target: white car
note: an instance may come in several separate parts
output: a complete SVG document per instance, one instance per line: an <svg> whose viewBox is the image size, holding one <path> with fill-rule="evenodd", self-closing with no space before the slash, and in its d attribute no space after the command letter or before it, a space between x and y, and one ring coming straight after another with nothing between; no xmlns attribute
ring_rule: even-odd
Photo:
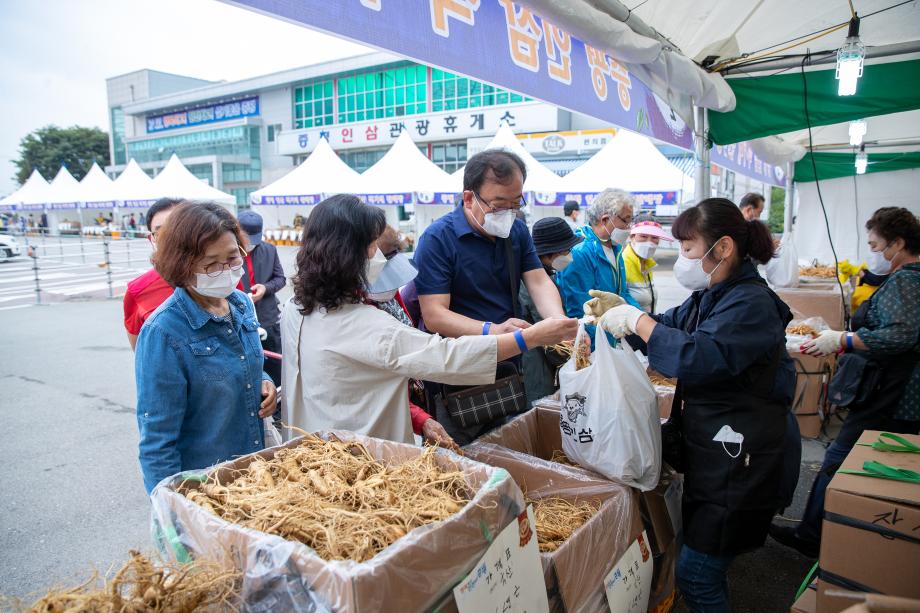
<svg viewBox="0 0 920 613"><path fill-rule="evenodd" d="M21 255L22 251L20 245L12 235L0 234L0 260L9 259Z"/></svg>

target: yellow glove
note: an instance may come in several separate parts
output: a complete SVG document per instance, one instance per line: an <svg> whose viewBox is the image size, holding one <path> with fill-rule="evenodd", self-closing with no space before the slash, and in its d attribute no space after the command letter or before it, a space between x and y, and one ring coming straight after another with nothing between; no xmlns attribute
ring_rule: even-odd
<svg viewBox="0 0 920 613"><path fill-rule="evenodd" d="M588 294L593 298L584 303L583 308L585 316L589 317L600 318L608 311L618 306L625 304L625 301L618 295L614 293L591 289Z"/></svg>

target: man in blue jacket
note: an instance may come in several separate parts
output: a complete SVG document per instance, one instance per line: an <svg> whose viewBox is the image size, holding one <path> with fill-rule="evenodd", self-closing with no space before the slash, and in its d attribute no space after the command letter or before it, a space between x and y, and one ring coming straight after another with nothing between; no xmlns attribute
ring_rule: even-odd
<svg viewBox="0 0 920 613"><path fill-rule="evenodd" d="M623 246L628 241L633 220L634 200L628 192L616 189L606 189L598 195L587 213L588 225L579 229L585 240L571 250L572 263L555 276L567 315L571 317L582 317L584 303L591 299L590 290L598 290L618 295L624 302L639 308L638 302L632 297L627 287L625 266L622 254Z"/></svg>

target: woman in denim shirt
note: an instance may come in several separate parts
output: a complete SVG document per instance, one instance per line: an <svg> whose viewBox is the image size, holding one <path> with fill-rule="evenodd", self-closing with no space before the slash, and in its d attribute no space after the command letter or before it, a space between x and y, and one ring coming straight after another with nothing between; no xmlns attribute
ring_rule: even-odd
<svg viewBox="0 0 920 613"><path fill-rule="evenodd" d="M137 416L140 435L139 458L148 495L161 480L182 471L198 469L264 448L263 418L273 413L276 406L276 388L263 369L263 358L253 304L244 293L235 289L241 277L246 241L233 214L215 203L185 203L177 207L161 230L153 262L158 273L177 289L145 322L138 339L136 356Z"/></svg>

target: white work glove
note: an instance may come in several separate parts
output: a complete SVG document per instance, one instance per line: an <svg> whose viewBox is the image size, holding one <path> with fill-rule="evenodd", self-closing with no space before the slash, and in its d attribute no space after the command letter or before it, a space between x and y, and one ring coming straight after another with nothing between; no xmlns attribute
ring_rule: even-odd
<svg viewBox="0 0 920 613"><path fill-rule="evenodd" d="M629 334L636 334L636 329L639 319L644 315L643 311L631 305L623 304L609 310L601 317L598 325L616 338L621 338Z"/></svg>
<svg viewBox="0 0 920 613"><path fill-rule="evenodd" d="M593 289L588 291L592 298L584 303L583 310L586 317L591 318L601 318L606 312L615 307L625 304L625 301L618 295L614 293Z"/></svg>
<svg viewBox="0 0 920 613"><path fill-rule="evenodd" d="M845 332L830 330L826 330L821 332L817 338L805 342L801 347L801 352L817 357L839 353L843 346Z"/></svg>
<svg viewBox="0 0 920 613"><path fill-rule="evenodd" d="M258 334L260 341L264 341L267 340L267 332L264 328L260 327L258 329Z"/></svg>

